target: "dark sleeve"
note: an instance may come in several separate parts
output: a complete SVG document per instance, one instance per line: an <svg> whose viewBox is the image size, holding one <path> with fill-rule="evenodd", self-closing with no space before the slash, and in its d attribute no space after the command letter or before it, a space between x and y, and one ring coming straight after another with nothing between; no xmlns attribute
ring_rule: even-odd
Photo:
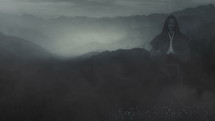
<svg viewBox="0 0 215 121"><path fill-rule="evenodd" d="M155 37L150 43L151 46L154 50L156 48L157 44L157 37Z"/></svg>
<svg viewBox="0 0 215 121"><path fill-rule="evenodd" d="M158 44L159 36L157 36L150 42L151 48L151 52L150 50L151 54L154 54L158 49Z"/></svg>

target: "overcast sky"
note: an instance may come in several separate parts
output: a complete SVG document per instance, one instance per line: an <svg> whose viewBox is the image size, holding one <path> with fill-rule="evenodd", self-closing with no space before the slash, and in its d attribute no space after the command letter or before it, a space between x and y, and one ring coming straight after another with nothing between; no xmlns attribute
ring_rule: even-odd
<svg viewBox="0 0 215 121"><path fill-rule="evenodd" d="M123 16L134 15L138 15L142 14L147 15L153 13L167 13L178 10L181 10L188 7L193 7L204 4L215 3L215 0L0 0L0 12L2 13L23 14L25 13L37 15L49 17L68 16L81 16L100 17Z"/></svg>

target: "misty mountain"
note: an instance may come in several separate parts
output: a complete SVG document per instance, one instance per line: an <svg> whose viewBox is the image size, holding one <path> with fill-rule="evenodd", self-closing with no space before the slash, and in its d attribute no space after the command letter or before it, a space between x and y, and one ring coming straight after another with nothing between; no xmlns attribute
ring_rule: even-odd
<svg viewBox="0 0 215 121"><path fill-rule="evenodd" d="M179 25L181 25L181 29L187 34L188 34L188 35L194 31L199 27L204 25L205 24L213 22L215 19L215 18L214 14L213 14L215 10L215 6L212 4L208 4L210 5L201 6L194 8L188 8L182 11L178 12L174 12L175 15L178 16L179 16L179 20L181 24Z"/></svg>
<svg viewBox="0 0 215 121"><path fill-rule="evenodd" d="M200 62L200 66L201 64L204 69L204 71L208 73L212 78L214 78L215 66L215 37L214 33L215 29L215 21L208 23L203 25L199 27L194 31L191 39L190 46L193 52L194 57L195 60L199 60Z"/></svg>
<svg viewBox="0 0 215 121"><path fill-rule="evenodd" d="M61 22L62 25L66 23L66 24L70 23L71 25L75 23L74 27L77 28L82 27L83 31L83 36L90 31L94 30L98 35L103 34L100 32L104 31L104 33L109 33L115 29L117 29L118 33L119 31L123 32L118 34L118 35L125 34L120 38L116 39L116 40L109 43L100 43L100 40L95 40L101 44L98 46L96 46L95 45L93 49L86 44L80 46L75 48L73 49L79 50L77 48L84 48L86 51L89 47L89 50L94 51L95 51L95 49L101 50L102 47L105 50L115 50L120 48L125 49L127 49L135 47L142 47L147 48L149 43L153 38L154 37L161 32L163 25L163 23L168 14L154 14L146 16L142 15L123 17L105 18L100 18L94 19L96 18L80 17L74 17L68 18L70 17L64 17L57 19L56 20L56 21ZM182 32L183 32L191 38L192 38L193 32L199 27L203 25L211 22L215 19L214 15L215 9L214 5L210 4L208 5L201 6L194 8L188 8L184 10L171 13L177 16ZM77 25L80 23L84 24L77 27ZM86 38L90 39L90 36ZM104 38L100 38L101 40ZM89 42L89 44L91 43L93 42ZM74 33L76 33L75 30Z"/></svg>
<svg viewBox="0 0 215 121"><path fill-rule="evenodd" d="M178 16L198 16L211 18L214 18L214 14L213 14L215 10L215 6L212 4L207 4L209 5L205 5L199 6L195 8L186 8L185 10L174 12L174 14L176 14ZM206 18L205 19L206 22L206 19L207 21L211 21L212 20L208 20Z"/></svg>
<svg viewBox="0 0 215 121"><path fill-rule="evenodd" d="M43 23L41 18L37 18L40 19L41 19L41 21L37 21L36 17L26 15L20 16L10 15L0 14L0 20L1 18L0 27L0 31L5 34L18 37L26 40L30 40L35 43L38 44L42 45L45 44L46 41L48 41L48 37L42 32L38 29L37 28L42 25L40 24Z"/></svg>
<svg viewBox="0 0 215 121"><path fill-rule="evenodd" d="M211 52L207 49L212 49L212 47L214 43L215 36L213 32L215 29L214 30L215 24L215 20L209 23L204 24L199 27L194 31L193 32L192 38L191 38L193 46L195 46L197 50L198 52L198 50L202 52L204 51ZM200 50L201 49L203 50Z"/></svg>
<svg viewBox="0 0 215 121"><path fill-rule="evenodd" d="M0 60L15 60L13 61L21 60L31 60L31 61L35 59L46 59L51 57L51 54L45 49L29 41L25 40L12 36L6 35L2 33L0 33L0 55L1 59Z"/></svg>
<svg viewBox="0 0 215 121"><path fill-rule="evenodd" d="M0 14L0 31L9 35L17 36L17 37L32 41L34 43L38 44L56 54L65 56L69 57L70 56L79 55L97 50L108 50L127 49L135 47L139 47L148 48L148 44L155 36L161 32L165 18L169 15L167 14L155 14L148 15L136 15L124 17L104 17L100 18L80 17L69 17L63 16L58 18L54 18L46 19L31 15L26 14L19 16ZM213 4L204 5L193 8L189 8L179 11L171 13L177 16L182 32L192 38L193 32L199 27L203 25L211 22L215 20L214 14L215 8ZM82 48L85 50L79 49L77 48Z"/></svg>

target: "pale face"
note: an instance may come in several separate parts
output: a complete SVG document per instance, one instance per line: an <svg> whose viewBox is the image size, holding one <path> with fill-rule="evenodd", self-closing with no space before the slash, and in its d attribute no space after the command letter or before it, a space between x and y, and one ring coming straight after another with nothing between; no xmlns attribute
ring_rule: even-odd
<svg viewBox="0 0 215 121"><path fill-rule="evenodd" d="M171 18L171 19L168 20L168 28L169 32L174 32L176 28L176 21L175 20Z"/></svg>

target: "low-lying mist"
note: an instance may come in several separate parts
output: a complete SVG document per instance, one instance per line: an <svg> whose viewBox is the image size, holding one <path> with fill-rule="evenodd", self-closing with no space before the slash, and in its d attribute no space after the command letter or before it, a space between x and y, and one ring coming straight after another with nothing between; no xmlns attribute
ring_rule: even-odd
<svg viewBox="0 0 215 121"><path fill-rule="evenodd" d="M71 28L67 28L70 30L53 30L55 31L59 31L54 34L55 35L50 35L51 37L52 43L48 44L47 47L50 51L63 56L75 56L83 54L90 52L98 51L111 50L122 48L124 48L122 44L121 46L120 43L116 43L122 40L123 40L127 37L128 33L127 34L126 30L121 29L112 27L113 28L88 28L82 27L84 28L74 27L74 29L71 25ZM125 44L129 45L129 42Z"/></svg>
<svg viewBox="0 0 215 121"><path fill-rule="evenodd" d="M0 15L1 20L0 25L0 31L8 35L12 35L30 41L39 45L53 53L57 55L67 57L76 56L91 52L108 50L127 49L135 47L143 47L143 45L151 40L158 32L157 28L148 20L143 16L118 17L112 18L99 18L77 17L62 17L54 19L46 19L26 14L21 16L5 15Z"/></svg>

